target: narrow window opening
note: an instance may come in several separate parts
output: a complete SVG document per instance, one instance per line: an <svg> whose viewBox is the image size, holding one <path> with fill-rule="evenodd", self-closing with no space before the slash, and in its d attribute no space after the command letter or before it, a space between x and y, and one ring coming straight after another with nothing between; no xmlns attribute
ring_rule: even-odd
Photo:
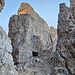
<svg viewBox="0 0 75 75"><path fill-rule="evenodd" d="M33 50L32 54L34 57L38 56L38 52L34 52Z"/></svg>

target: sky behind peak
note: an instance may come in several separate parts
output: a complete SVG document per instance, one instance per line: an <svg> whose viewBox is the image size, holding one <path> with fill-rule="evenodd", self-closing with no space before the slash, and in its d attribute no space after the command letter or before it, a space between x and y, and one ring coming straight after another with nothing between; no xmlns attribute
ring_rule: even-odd
<svg viewBox="0 0 75 75"><path fill-rule="evenodd" d="M59 11L59 4L62 3L66 3L67 7L68 6L70 5L69 0L5 0L5 6L3 10L0 14L0 26L2 26L5 31L8 32L8 28L9 20L12 15L17 14L18 9L20 5L20 3L25 2L31 5L31 6L39 15L41 17L46 21L49 27L51 26L55 26L53 27L57 28L58 15Z"/></svg>

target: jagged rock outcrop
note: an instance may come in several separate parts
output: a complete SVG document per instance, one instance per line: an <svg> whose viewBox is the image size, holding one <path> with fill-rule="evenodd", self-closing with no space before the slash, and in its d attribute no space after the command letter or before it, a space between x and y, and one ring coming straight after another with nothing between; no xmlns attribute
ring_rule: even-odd
<svg viewBox="0 0 75 75"><path fill-rule="evenodd" d="M5 0L0 0L0 12L1 12L5 4Z"/></svg>
<svg viewBox="0 0 75 75"><path fill-rule="evenodd" d="M52 25L50 28L50 32L53 44L53 48L52 51L55 52L56 51L57 39L57 29L55 29Z"/></svg>
<svg viewBox="0 0 75 75"><path fill-rule="evenodd" d="M33 8L28 4L26 3L22 3L20 6L19 10L18 11L18 15L14 15L10 18L9 25L9 36L12 42L13 50L13 56L15 65L17 65L18 70L20 73L20 75L47 75L45 74L49 75L50 74L49 59L52 48L52 42L49 28L45 21L41 18L40 18L38 14L34 12ZM22 6L23 4L23 8Z"/></svg>
<svg viewBox="0 0 75 75"><path fill-rule="evenodd" d="M18 75L17 71L15 69L12 55L10 54L12 54L12 50L11 41L4 30L0 27L0 75Z"/></svg>
<svg viewBox="0 0 75 75"><path fill-rule="evenodd" d="M73 8L75 8L75 0L70 0L70 6L71 10Z"/></svg>
<svg viewBox="0 0 75 75"><path fill-rule="evenodd" d="M53 42L55 42L55 41L57 38L57 29L56 29L52 26L50 27L50 31L51 37Z"/></svg>
<svg viewBox="0 0 75 75"><path fill-rule="evenodd" d="M25 2L21 3L19 8L18 11L18 15L25 14L29 14L34 17L34 15L37 20L39 17L39 16L34 10L28 3L23 3Z"/></svg>
<svg viewBox="0 0 75 75"><path fill-rule="evenodd" d="M18 72L15 70L16 66L14 66L14 64L12 54L12 50L11 41L9 37L8 37L6 33L3 29L4 28L0 27L0 75L18 75ZM0 13L3 8L5 4L5 1L4 0L0 0Z"/></svg>
<svg viewBox="0 0 75 75"><path fill-rule="evenodd" d="M56 53L55 51L53 58L52 56L52 61L54 61L50 64L52 64L51 68L52 72L52 75L63 75L61 74L66 75L75 75L75 0L70 0L71 3L69 4L72 6L68 7L66 6L65 3L60 4L60 12L58 16L58 26L57 30L58 34L57 49Z"/></svg>

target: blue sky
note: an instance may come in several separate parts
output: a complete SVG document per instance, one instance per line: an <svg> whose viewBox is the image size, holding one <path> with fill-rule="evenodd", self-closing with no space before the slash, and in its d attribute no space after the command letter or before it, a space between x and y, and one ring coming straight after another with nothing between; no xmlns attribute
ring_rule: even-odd
<svg viewBox="0 0 75 75"><path fill-rule="evenodd" d="M59 10L59 4L65 2L68 7L69 5L69 0L5 0L5 5L4 9L0 14L0 26L2 26L5 31L8 32L8 28L9 20L12 15L17 14L17 11L21 2L26 2L30 4L33 8L40 16L41 17L46 21L49 26L50 28L50 26L54 26L56 28L57 27L57 23Z"/></svg>

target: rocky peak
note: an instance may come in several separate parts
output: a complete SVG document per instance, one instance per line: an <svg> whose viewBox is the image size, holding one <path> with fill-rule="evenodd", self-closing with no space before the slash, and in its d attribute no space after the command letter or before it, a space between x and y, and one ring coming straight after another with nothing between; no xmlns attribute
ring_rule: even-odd
<svg viewBox="0 0 75 75"><path fill-rule="evenodd" d="M18 15L25 14L29 14L34 17L36 18L40 17L39 16L34 10L28 3L22 2L24 3L21 3L19 8L18 11Z"/></svg>
<svg viewBox="0 0 75 75"><path fill-rule="evenodd" d="M30 8L31 8L29 4L27 3L23 3L25 2L21 3L19 8L18 11L18 15L25 14L30 14Z"/></svg>
<svg viewBox="0 0 75 75"><path fill-rule="evenodd" d="M50 74L50 68L48 64L49 64L49 59L52 48L52 42L49 28L47 24L42 18L37 15L37 14L29 4L25 3L21 3L20 7L18 11L18 15L14 15L10 18L9 25L9 36L12 42L13 49L13 53L11 54L13 54L14 62L21 74L22 75L44 75L48 74L46 75Z"/></svg>
<svg viewBox="0 0 75 75"><path fill-rule="evenodd" d="M5 0L0 0L0 12L1 12L5 4Z"/></svg>
<svg viewBox="0 0 75 75"><path fill-rule="evenodd" d="M65 3L62 3L59 5L60 9L59 8L60 12L63 12L67 10L68 8Z"/></svg>
<svg viewBox="0 0 75 75"><path fill-rule="evenodd" d="M75 64L74 66L75 62L75 9L73 8L75 3L75 0L70 0L71 4L71 7L67 7L64 3L60 4L60 10L62 11L59 12L58 19L58 24L57 31L58 39L57 43L56 52L53 57L53 58L52 67L51 65L52 69L52 73L53 71L52 75L63 75L61 74L66 75L75 75ZM71 9L72 8L74 9Z"/></svg>
<svg viewBox="0 0 75 75"><path fill-rule="evenodd" d="M74 8L75 10L75 0L70 0L70 8Z"/></svg>

